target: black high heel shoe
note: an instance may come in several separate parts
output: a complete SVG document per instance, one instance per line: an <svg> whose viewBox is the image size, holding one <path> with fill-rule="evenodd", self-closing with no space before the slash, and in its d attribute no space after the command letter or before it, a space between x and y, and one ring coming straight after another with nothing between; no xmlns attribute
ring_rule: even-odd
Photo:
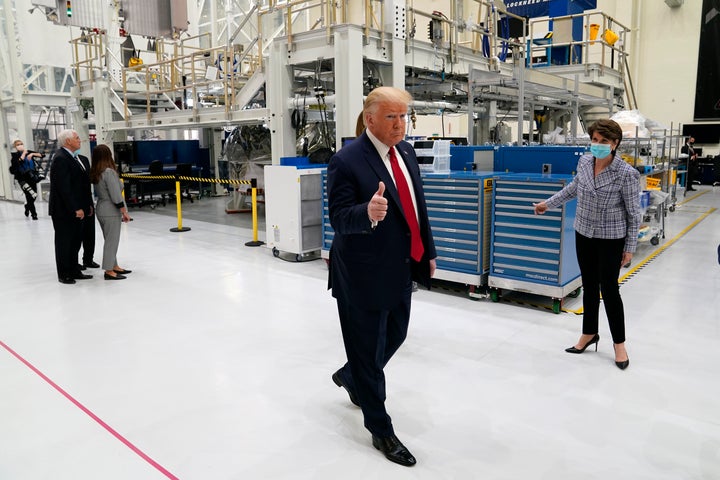
<svg viewBox="0 0 720 480"><path fill-rule="evenodd" d="M617 361L614 362L619 369L624 370L629 366L629 357L627 360L619 362ZM613 344L613 347L615 351L615 344Z"/></svg>
<svg viewBox="0 0 720 480"><path fill-rule="evenodd" d="M595 344L595 350L597 353L597 349L599 340L599 334L596 333L580 350L574 346L565 349L566 352L576 354L580 354L584 352L590 345Z"/></svg>

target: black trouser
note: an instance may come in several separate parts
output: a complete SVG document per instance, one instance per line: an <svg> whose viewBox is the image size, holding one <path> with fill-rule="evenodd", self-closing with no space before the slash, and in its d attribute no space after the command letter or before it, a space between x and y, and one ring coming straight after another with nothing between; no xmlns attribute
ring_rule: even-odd
<svg viewBox="0 0 720 480"><path fill-rule="evenodd" d="M384 404L386 397L384 367L403 343L407 335L411 301L412 281L408 281L407 292L393 309L372 311L338 300L338 308L344 343L348 360L340 372L346 385L357 397L362 409L365 427L375 436L386 437L394 434L391 418L387 413Z"/></svg>
<svg viewBox="0 0 720 480"><path fill-rule="evenodd" d="M588 238L576 232L576 252L582 278L583 290L583 334L592 335L598 333L598 323L600 296L601 292L612 338L614 343L619 344L625 341L624 309L620 294L618 281L624 247L626 239L606 239Z"/></svg>
<svg viewBox="0 0 720 480"><path fill-rule="evenodd" d="M93 211L93 216L85 216L82 221L83 225L82 238L82 251L83 249L82 262L84 265L88 265L93 262L95 247L95 215Z"/></svg>
<svg viewBox="0 0 720 480"><path fill-rule="evenodd" d="M37 183L30 181L18 181L24 194L26 199L26 205L25 203L26 212L30 212L33 218L37 218L37 214L35 204L35 200L37 197Z"/></svg>
<svg viewBox="0 0 720 480"><path fill-rule="evenodd" d="M693 188L693 182L697 175L696 176L697 165L697 161L690 161L688 158L686 177L686 189Z"/></svg>
<svg viewBox="0 0 720 480"><path fill-rule="evenodd" d="M52 219L55 232L55 252L57 272L59 278L72 278L78 275L80 272L78 268L78 256L80 245L82 241L82 220L74 217L63 217L53 216Z"/></svg>

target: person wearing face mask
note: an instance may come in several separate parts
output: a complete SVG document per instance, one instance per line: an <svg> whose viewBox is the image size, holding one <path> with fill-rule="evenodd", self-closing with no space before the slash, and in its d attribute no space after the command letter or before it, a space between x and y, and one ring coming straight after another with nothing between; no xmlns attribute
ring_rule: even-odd
<svg viewBox="0 0 720 480"><path fill-rule="evenodd" d="M548 199L533 205L535 214L544 214L548 209L557 207L572 199L577 197L577 208L574 226L576 233L576 253L581 274L583 287L583 319L582 334L575 345L566 349L567 353L580 354L593 344L597 352L599 340L598 325L600 294L603 300L613 342L616 367L625 370L630 363L625 346L625 333L624 308L619 292L618 278L621 266L630 262L637 245L638 233L641 219L639 173L617 155L617 149L622 139L622 130L616 122L608 119L597 121L588 128L591 139L590 153L579 158L576 176L566 187Z"/></svg>
<svg viewBox="0 0 720 480"><path fill-rule="evenodd" d="M25 148L23 141L18 139L13 142L13 147L17 150L11 154L11 167L10 171L14 174L15 179L21 187L26 199L24 207L24 213L26 217L31 215L33 220L38 220L35 202L37 195L37 184L40 178L37 173L34 159L40 159L44 155Z"/></svg>
<svg viewBox="0 0 720 480"><path fill-rule="evenodd" d="M59 282L65 284L75 284L76 280L90 279L92 275L82 274L78 264L78 256L83 236L83 219L93 215L93 201L89 176L83 163L78 157L81 141L76 131L67 129L60 132L57 137L57 142L60 147L54 155L50 172L50 182L49 211L55 232L55 253L57 274Z"/></svg>

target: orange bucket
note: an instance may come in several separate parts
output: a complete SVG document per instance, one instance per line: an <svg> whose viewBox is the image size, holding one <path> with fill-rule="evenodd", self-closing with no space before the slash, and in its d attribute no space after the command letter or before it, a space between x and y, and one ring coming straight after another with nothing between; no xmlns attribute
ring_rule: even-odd
<svg viewBox="0 0 720 480"><path fill-rule="evenodd" d="M599 32L600 25L598 24L590 24L589 27L589 39L591 40L590 44L592 45L596 42L593 41L596 40Z"/></svg>
<svg viewBox="0 0 720 480"><path fill-rule="evenodd" d="M618 34L613 31L609 29L606 29L603 35L603 38L608 45L613 46L619 38Z"/></svg>

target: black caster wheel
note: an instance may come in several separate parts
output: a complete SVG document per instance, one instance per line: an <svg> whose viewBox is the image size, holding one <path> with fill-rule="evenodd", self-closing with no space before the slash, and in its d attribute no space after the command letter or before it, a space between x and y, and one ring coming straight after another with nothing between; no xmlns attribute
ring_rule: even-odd
<svg viewBox="0 0 720 480"><path fill-rule="evenodd" d="M581 291L581 287L578 287L578 288L571 292L568 296L572 298L576 298L580 295Z"/></svg>
<svg viewBox="0 0 720 480"><path fill-rule="evenodd" d="M273 247L272 252L274 257L279 257L280 252L277 248Z"/></svg>
<svg viewBox="0 0 720 480"><path fill-rule="evenodd" d="M650 243L654 246L658 245L659 243L659 238L656 236L651 238Z"/></svg>
<svg viewBox="0 0 720 480"><path fill-rule="evenodd" d="M669 207L669 211L672 212L676 211L675 210L675 206L673 205Z"/></svg>
<svg viewBox="0 0 720 480"><path fill-rule="evenodd" d="M295 258L296 262L301 262L303 257L301 254L296 254Z"/></svg>

